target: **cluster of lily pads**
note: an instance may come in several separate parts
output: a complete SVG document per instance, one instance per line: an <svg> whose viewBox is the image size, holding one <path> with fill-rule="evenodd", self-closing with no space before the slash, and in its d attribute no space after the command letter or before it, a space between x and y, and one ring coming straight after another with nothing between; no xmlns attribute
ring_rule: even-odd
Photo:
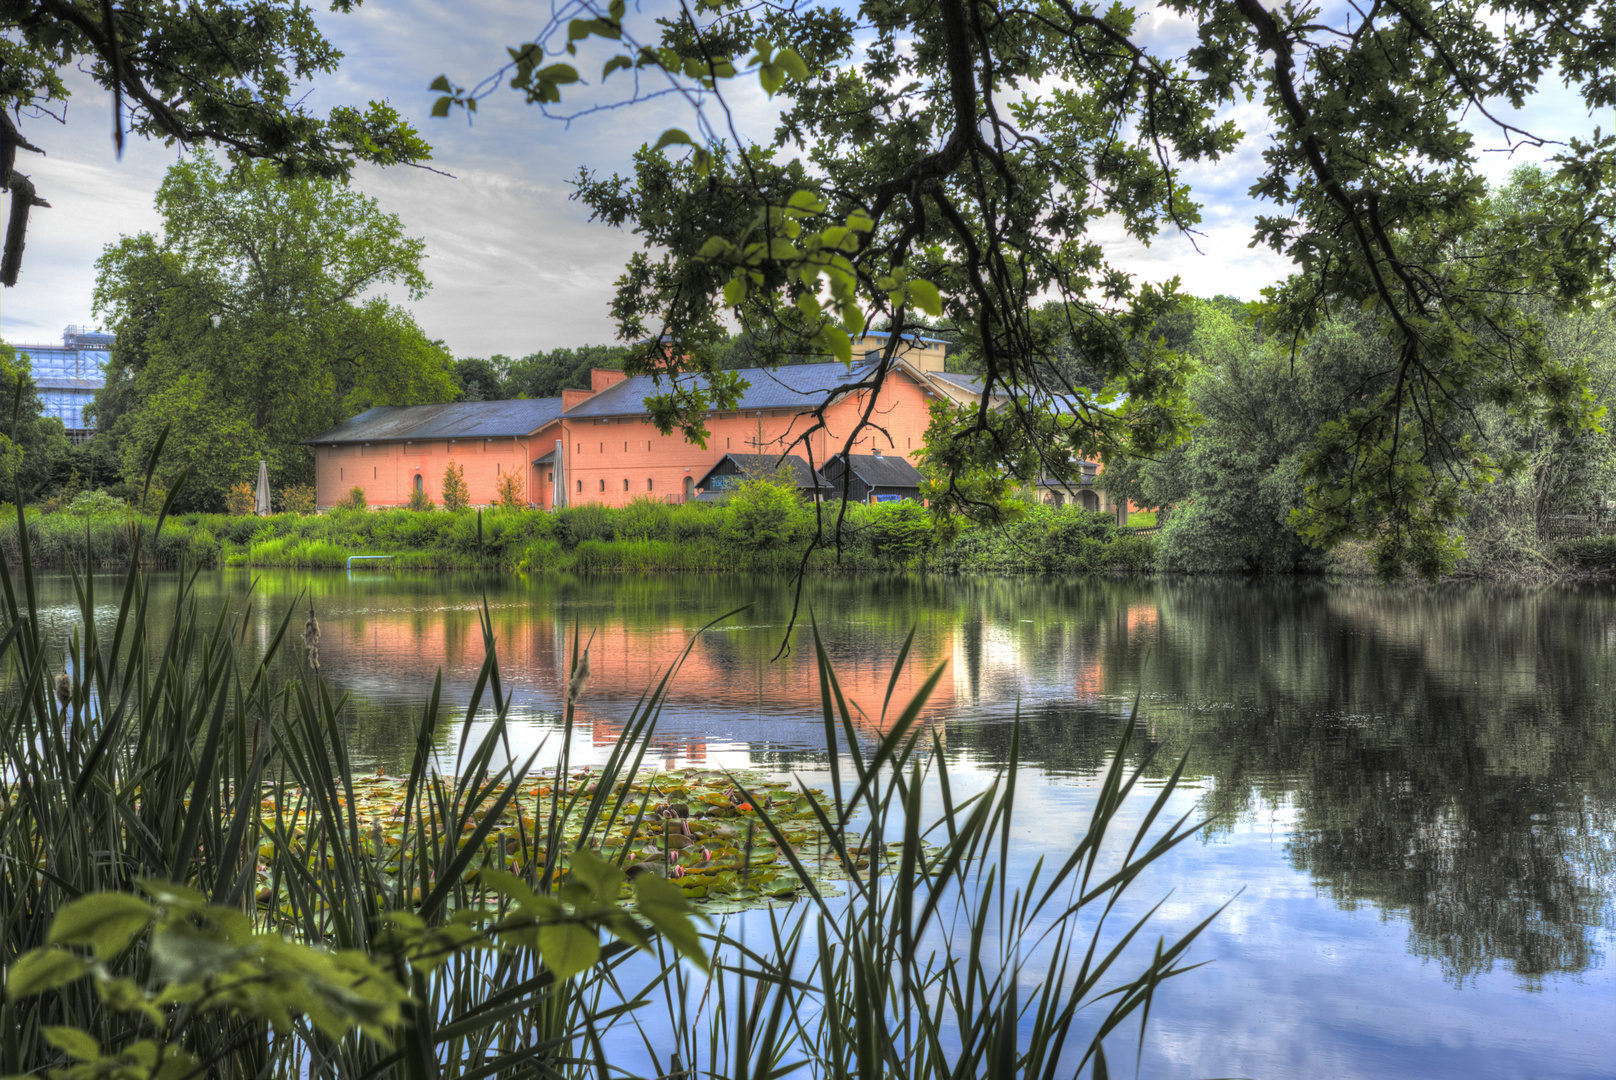
<svg viewBox="0 0 1616 1080"><path fill-rule="evenodd" d="M835 818L821 792L753 774L688 769L668 772L646 772L616 785L602 807L597 805L598 780L586 769L558 779L546 772L523 777L499 818L483 834L481 853L469 863L468 875L484 867L502 868L518 874L540 874L548 863L557 877L566 873L570 853L583 846L624 869L629 880L643 873L656 873L677 883L686 897L714 913L792 901L805 890L805 874L823 896L837 891L825 884L869 868L869 851L855 846L840 854L821 823ZM367 851L387 875L398 874L408 791L407 780L378 774L352 779L352 813ZM266 838L261 846L259 903L274 903L269 869L277 835L305 859L319 859L319 850L306 840L314 809L299 788L267 791L260 807ZM480 805L451 825L469 837L477 833L510 785L495 784ZM563 851L552 861L545 841L555 815ZM428 798L419 791L411 818L417 823L429 818Z"/></svg>

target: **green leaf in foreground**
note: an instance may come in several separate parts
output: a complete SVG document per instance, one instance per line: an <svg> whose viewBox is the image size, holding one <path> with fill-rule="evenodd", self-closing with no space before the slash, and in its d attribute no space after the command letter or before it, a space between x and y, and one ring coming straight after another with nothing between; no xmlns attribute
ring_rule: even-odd
<svg viewBox="0 0 1616 1080"><path fill-rule="evenodd" d="M6 974L6 995L13 999L55 989L79 978L86 972L87 966L83 960L61 949L35 949L21 956Z"/></svg>
<svg viewBox="0 0 1616 1080"><path fill-rule="evenodd" d="M128 894L108 892L86 896L65 905L53 922L49 939L52 944L89 946L98 960L106 961L120 953L147 928L155 915L154 907L139 898Z"/></svg>

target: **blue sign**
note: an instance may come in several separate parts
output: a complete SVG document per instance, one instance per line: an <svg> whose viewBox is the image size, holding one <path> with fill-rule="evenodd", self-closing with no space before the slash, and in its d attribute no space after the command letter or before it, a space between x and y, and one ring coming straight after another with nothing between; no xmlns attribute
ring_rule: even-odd
<svg viewBox="0 0 1616 1080"><path fill-rule="evenodd" d="M879 503L900 502L902 497L895 494L876 494L871 496L872 502Z"/></svg>

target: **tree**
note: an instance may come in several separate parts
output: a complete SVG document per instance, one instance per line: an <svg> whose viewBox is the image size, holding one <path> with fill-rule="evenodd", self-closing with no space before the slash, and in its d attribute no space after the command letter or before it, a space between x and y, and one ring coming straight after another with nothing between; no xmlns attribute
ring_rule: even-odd
<svg viewBox="0 0 1616 1080"><path fill-rule="evenodd" d="M559 396L562 389L589 389L591 368L621 368L625 348L606 345L588 345L577 348L563 348L531 354L510 364L502 389L504 399L524 398L535 399Z"/></svg>
<svg viewBox="0 0 1616 1080"><path fill-rule="evenodd" d="M277 481L299 483L312 480L310 456L300 441L370 406L440 402L454 396L450 358L440 343L428 340L407 312L374 291L394 283L416 298L429 286L420 268L422 241L406 236L402 222L344 184L321 179L283 180L267 162L230 173L201 153L173 166L156 196L164 227L162 238L143 233L108 246L98 263L96 306L117 334L106 388L98 395L94 419L120 441L125 475L136 476L161 429L150 416L194 410L203 431L230 438L230 455L266 456ZM191 464L197 481L181 495L183 509L216 509L223 492L180 448L203 444L171 437L162 467L169 477Z"/></svg>
<svg viewBox="0 0 1616 1080"><path fill-rule="evenodd" d="M84 72L112 96L114 142L121 154L125 134L186 146L222 146L235 163L270 160L284 176L346 179L357 162L416 164L430 159L430 149L389 104L371 101L365 110L341 105L322 118L307 110L304 97L308 80L335 70L342 55L321 35L310 7L290 0L262 0L247 7L224 0L200 0L182 5L143 0L96 4L81 0L2 0L0 8L0 186L12 194L0 279L8 287L17 282L29 214L33 206L49 206L15 165L17 151L46 152L22 136L22 118L51 117L65 123L69 90L60 73L71 67ZM334 0L333 10L350 11L359 0Z"/></svg>
<svg viewBox="0 0 1616 1080"><path fill-rule="evenodd" d="M186 476L174 506L216 512L228 509L231 489L244 484L251 491L251 481L256 478L263 438L246 414L221 402L205 375L190 372L154 393L139 410L128 415L121 432L123 474L131 494L138 496L147 463L158 439L166 434L152 483L163 492L173 491L183 472Z"/></svg>
<svg viewBox="0 0 1616 1080"><path fill-rule="evenodd" d="M18 352L12 345L0 343L0 444L0 480L3 484L1 498L12 501L20 494L24 500L36 497L53 484L59 465L69 458L71 450L61 419L45 416L27 354Z"/></svg>
<svg viewBox="0 0 1616 1080"><path fill-rule="evenodd" d="M225 512L233 516L251 516L255 511L256 496L254 486L244 481L230 486L225 496Z"/></svg>
<svg viewBox="0 0 1616 1080"><path fill-rule="evenodd" d="M496 492L498 501L501 507L512 510L520 510L526 506L525 484L522 475L518 472L506 472L496 482Z"/></svg>
<svg viewBox="0 0 1616 1080"><path fill-rule="evenodd" d="M466 358L455 361L451 376L456 390L455 401L473 402L505 400L503 384L510 366L509 358L498 354L490 359Z"/></svg>
<svg viewBox="0 0 1616 1080"><path fill-rule="evenodd" d="M1344 313L1321 326L1295 355L1214 301L1193 304L1194 329L1185 347L1199 365L1188 386L1189 398L1202 419L1188 443L1141 469L1134 485L1125 466L1106 470L1105 482L1113 494L1125 492L1144 505L1172 505L1159 545L1159 560L1165 569L1190 572L1275 573L1317 572L1326 566L1321 552L1305 543L1292 520L1305 502L1300 462L1319 426L1377 390L1389 363L1386 344L1369 316Z"/></svg>
<svg viewBox="0 0 1616 1080"><path fill-rule="evenodd" d="M443 506L446 511L455 512L465 509L469 504L469 489L464 477L464 468L452 459L446 465L442 480L441 491Z"/></svg>
<svg viewBox="0 0 1616 1080"><path fill-rule="evenodd" d="M281 488L279 493L282 512L304 515L317 513L316 490L314 486L304 484Z"/></svg>
<svg viewBox="0 0 1616 1080"><path fill-rule="evenodd" d="M1355 535L1375 540L1383 573L1442 571L1456 557L1447 532L1460 513L1457 493L1495 475L1468 407L1483 396L1514 410L1547 407L1574 427L1591 422L1577 386L1548 377L1540 322L1519 301L1537 292L1557 311L1589 307L1608 293L1616 244L1616 136L1591 133L1559 154L1553 192L1479 230L1488 209L1468 117L1515 141L1536 139L1494 116L1492 101L1524 102L1551 70L1595 110L1616 104L1616 9L1597 0L1416 1L1354 8L1344 28L1308 7L1269 9L1258 0L1169 0L1165 6L1199 26L1199 41L1181 62L1160 54L1140 30L1135 9L972 0L827 5L716 0L659 20L642 41L620 1L571 0L538 39L511 50L510 84L553 116L578 70L545 54L605 42L604 77L620 67L661 74L698 104L694 134L672 128L637 156L632 177L580 177L579 195L601 222L638 229L648 246L626 268L613 306L623 340L637 341L624 370L662 380L648 403L660 427L700 438L704 411L732 407L740 388L714 353L731 316L748 332L796 334L800 351L848 359L850 338L878 316L905 328L912 312L948 316L989 387L1009 394L1008 423L984 406L951 421L963 436L948 440L938 510L991 516L1003 501L960 490L951 478L979 475L986 446L1021 480L1029 467L1063 477L1075 459L1160 454L1184 436L1189 420L1182 358L1145 334L1177 307L1177 279L1141 284L1112 262L1090 229L1103 218L1145 243L1167 228L1192 233L1201 218L1183 168L1229 155L1241 133L1217 111L1241 98L1262 100L1270 142L1251 190L1274 206L1255 222L1255 240L1294 260L1300 273L1267 295L1262 313L1268 335L1300 344L1338 310L1367 308L1389 343L1393 378L1322 432L1307 470L1309 540L1326 546ZM750 140L723 99L726 81L744 73L785 103L772 137ZM1051 361L1069 346L1106 385L1098 394ZM440 77L439 114L477 98ZM883 364L836 389L877 388L890 368ZM1056 301L1056 319L1029 316L1047 298Z"/></svg>

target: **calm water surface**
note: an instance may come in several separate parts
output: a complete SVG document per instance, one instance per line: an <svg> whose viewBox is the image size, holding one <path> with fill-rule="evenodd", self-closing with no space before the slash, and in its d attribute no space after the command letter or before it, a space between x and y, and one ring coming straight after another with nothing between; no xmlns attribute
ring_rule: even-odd
<svg viewBox="0 0 1616 1080"><path fill-rule="evenodd" d="M1521 590L1455 586L1387 591L1357 585L864 578L812 582L804 592L851 698L877 716L893 662L911 625L918 631L898 696L947 664L927 715L945 739L951 772L969 789L1006 764L1015 715L1022 717L1019 863L1072 847L1092 807L1095 785L1136 697L1146 734L1165 762L1190 754L1178 808L1213 818L1213 826L1154 868L1135 890L1141 905L1173 892L1157 918L1169 939L1233 899L1190 957L1212 963L1163 990L1139 1072L1144 1077L1616 1077L1616 592L1604 587ZM311 591L323 625L323 674L350 696L351 743L366 763L395 771L409 756L421 705L441 667L447 702L465 704L483 658L479 608L486 596L523 746L538 747L553 730L574 634L590 637L593 678L580 708L587 743L603 754L640 696L708 620L737 607L752 606L701 634L676 680L654 744L665 766L726 764L815 775L825 758L812 646L800 627L786 656L775 660L792 609L789 583L758 579L530 580L279 572L259 576L247 641L261 650L301 590ZM227 571L198 580L204 607L245 604L252 576ZM63 631L72 617L66 581L46 586ZM452 763L453 724L441 744Z"/></svg>

